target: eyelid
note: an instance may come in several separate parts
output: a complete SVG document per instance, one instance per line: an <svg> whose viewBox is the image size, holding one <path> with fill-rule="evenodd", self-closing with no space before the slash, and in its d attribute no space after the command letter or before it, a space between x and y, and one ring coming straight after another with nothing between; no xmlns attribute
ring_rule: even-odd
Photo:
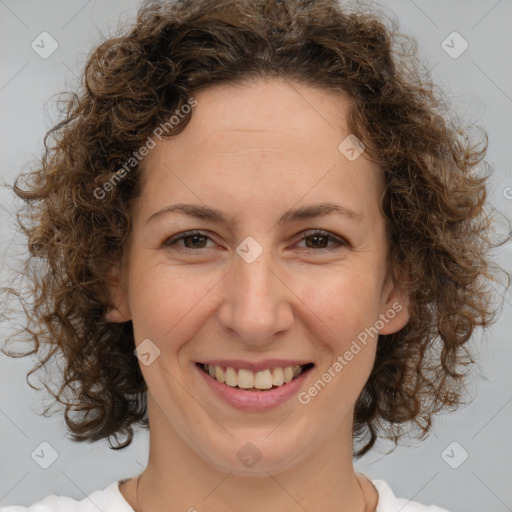
<svg viewBox="0 0 512 512"><path fill-rule="evenodd" d="M208 232L200 230L188 230L190 231L185 231L172 236L168 238L163 242L162 246L167 246L174 245L178 241L185 238L191 237L196 235L199 236L203 236L211 240L212 239ZM183 249L188 249L187 247Z"/></svg>
<svg viewBox="0 0 512 512"><path fill-rule="evenodd" d="M317 229L313 229L305 230L300 233L301 237L297 243L301 242L307 238L317 235L327 238L330 241L334 241L339 245L332 247L327 247L318 249L310 248L305 249L311 252L318 252L322 250L327 251L331 250L335 250L341 247L350 245L348 241L342 237L334 234L328 231L315 228Z"/></svg>
<svg viewBox="0 0 512 512"><path fill-rule="evenodd" d="M316 228L314 229L303 230L300 234L300 239L295 243L299 243L308 238L317 235L327 238L330 241L335 241L338 245L333 247L328 247L316 249L312 248L306 248L308 251L313 252L335 250L341 247L348 246L351 244L344 238L333 234L328 231ZM174 245L179 241L183 239L197 235L198 236L204 237L212 241L214 241L207 231L197 230L191 230L189 231L181 232L165 240L163 244L164 247L168 247ZM198 252L203 248L193 249L179 246L179 249L187 251Z"/></svg>

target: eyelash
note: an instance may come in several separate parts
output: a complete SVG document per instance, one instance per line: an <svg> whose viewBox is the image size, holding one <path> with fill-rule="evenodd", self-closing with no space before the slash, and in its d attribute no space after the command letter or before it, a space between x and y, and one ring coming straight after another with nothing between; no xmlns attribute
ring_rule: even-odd
<svg viewBox="0 0 512 512"><path fill-rule="evenodd" d="M331 251L339 249L341 247L349 245L346 241L341 238L335 236L326 231L317 229L315 230L309 230L304 232L304 236L298 241L301 242L306 239L315 236L320 236L326 238L330 241L336 242L339 246L327 248L329 247L319 249L317 250ZM198 230L194 230L179 234L165 241L163 245L166 247L171 247L181 240L195 236L200 236L211 240L211 238L204 232ZM179 249L185 251L196 252L206 248L193 249L179 246ZM316 252L317 249L311 248L305 248L309 251Z"/></svg>

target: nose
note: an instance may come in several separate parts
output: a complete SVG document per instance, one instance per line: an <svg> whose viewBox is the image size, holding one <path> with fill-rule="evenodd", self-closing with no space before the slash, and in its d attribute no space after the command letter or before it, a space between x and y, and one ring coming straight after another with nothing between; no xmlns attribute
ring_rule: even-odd
<svg viewBox="0 0 512 512"><path fill-rule="evenodd" d="M293 294L286 282L287 278L279 268L270 251L265 250L255 261L249 263L235 253L233 267L225 280L223 302L219 310L219 319L223 328L235 332L244 344L257 346L267 344L275 339L275 335L287 331L293 324L294 318L291 301Z"/></svg>

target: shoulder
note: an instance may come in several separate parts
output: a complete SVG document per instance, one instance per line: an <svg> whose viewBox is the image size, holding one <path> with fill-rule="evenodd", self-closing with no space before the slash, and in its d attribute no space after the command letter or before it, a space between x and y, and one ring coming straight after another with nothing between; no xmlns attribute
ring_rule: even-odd
<svg viewBox="0 0 512 512"><path fill-rule="evenodd" d="M8 506L0 508L0 512L98 512L99 509L103 512L134 512L133 510L125 500L119 490L120 481L115 481L108 486L101 490L94 491L82 500L76 500L67 496L50 495L28 507L20 506Z"/></svg>
<svg viewBox="0 0 512 512"><path fill-rule="evenodd" d="M409 499L396 497L388 483L383 480L375 479L370 479L377 490L379 495L379 501L375 512L451 512L443 508L433 505L425 505L418 502L409 500Z"/></svg>

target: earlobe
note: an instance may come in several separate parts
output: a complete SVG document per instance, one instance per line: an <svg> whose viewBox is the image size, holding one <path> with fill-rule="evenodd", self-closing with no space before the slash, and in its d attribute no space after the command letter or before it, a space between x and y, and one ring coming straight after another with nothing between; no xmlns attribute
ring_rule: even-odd
<svg viewBox="0 0 512 512"><path fill-rule="evenodd" d="M131 314L128 306L127 295L122 277L120 266L114 266L108 273L106 277L106 281L111 303L107 308L104 317L108 322L115 323L121 323L131 320Z"/></svg>
<svg viewBox="0 0 512 512"><path fill-rule="evenodd" d="M113 323L120 323L128 321L132 318L126 311L119 309L115 307L108 307L104 317L108 322Z"/></svg>

